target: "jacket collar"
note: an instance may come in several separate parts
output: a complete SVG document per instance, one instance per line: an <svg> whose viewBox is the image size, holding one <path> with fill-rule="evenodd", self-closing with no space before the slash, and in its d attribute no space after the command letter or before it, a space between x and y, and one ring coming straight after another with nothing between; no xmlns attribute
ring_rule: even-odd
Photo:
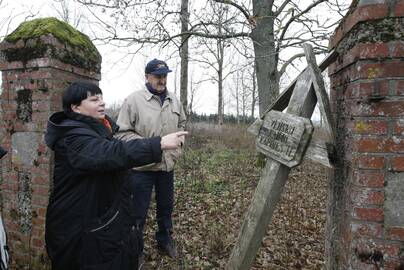
<svg viewBox="0 0 404 270"><path fill-rule="evenodd" d="M99 121L91 117L75 113L68 113L67 116L63 111L57 112L51 115L48 121L47 130L45 136L45 140L47 145L52 149L57 140L62 137L71 130L78 128L83 128L90 129L94 131L104 138L112 138L113 134L119 130L119 126L115 124L113 120L106 115L106 119L111 123L112 132Z"/></svg>
<svg viewBox="0 0 404 270"><path fill-rule="evenodd" d="M146 86L144 87L145 97L147 101L149 101L154 97L152 96L156 96L149 91L148 90ZM172 95L167 89L166 92L166 99L172 100Z"/></svg>

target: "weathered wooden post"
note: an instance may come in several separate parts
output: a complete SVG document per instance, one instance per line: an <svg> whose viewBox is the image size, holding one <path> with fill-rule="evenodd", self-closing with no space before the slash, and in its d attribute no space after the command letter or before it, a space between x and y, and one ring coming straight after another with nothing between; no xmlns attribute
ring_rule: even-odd
<svg viewBox="0 0 404 270"><path fill-rule="evenodd" d="M312 49L310 45L304 45L306 57L309 65L298 77L292 85L265 113L262 121L257 121L252 129L257 136L257 150L268 156L266 164L241 228L236 244L232 252L227 266L227 270L242 269L249 269L260 246L262 240L287 180L291 167L299 165L310 141L313 128L310 120L316 104L319 100L320 110L326 116L328 125L331 129L332 124L328 102L320 70L316 63ZM328 159L327 153L324 146L323 150L318 151L312 150L312 158L317 160ZM332 57L329 57L322 68L327 65ZM285 108L288 101L286 113L279 112ZM329 143L334 143L332 138Z"/></svg>

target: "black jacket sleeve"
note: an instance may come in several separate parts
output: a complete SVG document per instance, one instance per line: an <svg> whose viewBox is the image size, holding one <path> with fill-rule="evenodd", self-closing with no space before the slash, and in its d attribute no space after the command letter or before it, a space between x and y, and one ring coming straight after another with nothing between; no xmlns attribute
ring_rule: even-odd
<svg viewBox="0 0 404 270"><path fill-rule="evenodd" d="M81 170L103 172L128 169L134 167L160 162L162 158L162 154L160 142L161 138L157 137L146 139L138 139L127 141L123 141L116 139L108 139L99 137L89 133L71 134L65 137L62 142L66 152L67 159L73 168Z"/></svg>

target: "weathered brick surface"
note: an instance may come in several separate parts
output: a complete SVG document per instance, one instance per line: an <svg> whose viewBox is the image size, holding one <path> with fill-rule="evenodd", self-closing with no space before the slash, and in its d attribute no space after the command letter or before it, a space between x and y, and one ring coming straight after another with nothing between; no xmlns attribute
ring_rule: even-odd
<svg viewBox="0 0 404 270"><path fill-rule="evenodd" d="M351 99L362 99L366 98L368 99L374 95L376 95L387 96L389 92L389 88L388 88L390 80L374 80L370 82L362 81L348 85L348 86L346 90L346 98Z"/></svg>
<svg viewBox="0 0 404 270"><path fill-rule="evenodd" d="M351 225L351 230L355 237L372 238L380 238L382 237L383 229L381 224L379 223L370 222L366 223L362 221L363 222L352 222Z"/></svg>
<svg viewBox="0 0 404 270"><path fill-rule="evenodd" d="M363 155L358 155L357 154L356 159L354 164L360 169L383 169L385 164L385 158L381 156Z"/></svg>
<svg viewBox="0 0 404 270"><path fill-rule="evenodd" d="M400 240L404 241L404 227L403 227L392 227L387 229L387 238L393 240ZM404 226L404 224L402 225Z"/></svg>
<svg viewBox="0 0 404 270"><path fill-rule="evenodd" d="M370 188L383 188L384 186L384 173L379 171L359 170L357 170L353 172L353 184L359 187Z"/></svg>
<svg viewBox="0 0 404 270"><path fill-rule="evenodd" d="M362 120L360 119L356 119L356 120L349 123L353 126L347 128L353 133L360 134L384 135L386 135L388 131L388 126L386 121L378 120L372 120L366 119Z"/></svg>
<svg viewBox="0 0 404 270"><path fill-rule="evenodd" d="M353 2L350 12L337 29L329 45L339 53L339 57L329 68L331 83L330 103L337 123L337 136L339 156L341 160L337 163L334 180L344 187L333 186L331 192L344 193L332 196L336 201L330 205L338 205L342 207L332 209L328 222L334 226L334 244L340 248L329 251L328 269L351 269L355 270L370 269L404 269L404 247L403 218L404 200L402 196L404 188L403 174L404 168L404 84L404 63L402 59L404 52L404 21L402 17L404 10L404 0L395 1L383 0L362 0Z"/></svg>
<svg viewBox="0 0 404 270"><path fill-rule="evenodd" d="M387 270L399 270L404 269L404 262L403 260L387 258L384 263L384 269Z"/></svg>
<svg viewBox="0 0 404 270"><path fill-rule="evenodd" d="M368 189L361 187L363 188L356 188L352 190L351 195L351 199L353 203L353 204L360 205L373 205L382 206L384 202L384 193L382 190L378 190Z"/></svg>
<svg viewBox="0 0 404 270"><path fill-rule="evenodd" d="M397 157L392 157L392 170L398 172L404 172L404 156L395 156Z"/></svg>
<svg viewBox="0 0 404 270"><path fill-rule="evenodd" d="M374 222L379 222L383 221L384 215L384 210L378 207L371 207L367 208L363 207L354 207L352 214L353 217L360 220Z"/></svg>
<svg viewBox="0 0 404 270"><path fill-rule="evenodd" d="M7 62L3 59L0 63L0 69L2 73L2 93L0 99L0 143L9 153L1 162L2 169L0 173L3 180L1 190L3 210L2 214L8 235L10 251L13 259L12 269L38 269L34 262L40 262L42 257L46 254L44 241L46 208L49 197L51 169L52 165L51 154L43 140L47 120L51 113L61 109L61 94L64 88L72 81L82 79L97 82L100 78L100 74L51 58L28 59L26 63L20 61ZM68 48L51 36L41 37L41 41L49 45L55 46L60 50L68 50L80 53L76 49ZM25 45L25 41L19 41L15 44L4 42L0 44L0 51L21 48ZM29 134L35 134L26 149L19 149L18 145L26 141ZM22 154L25 150L30 150L26 153Z"/></svg>
<svg viewBox="0 0 404 270"><path fill-rule="evenodd" d="M404 119L397 119L397 120L393 122L393 134L395 135L404 136Z"/></svg>

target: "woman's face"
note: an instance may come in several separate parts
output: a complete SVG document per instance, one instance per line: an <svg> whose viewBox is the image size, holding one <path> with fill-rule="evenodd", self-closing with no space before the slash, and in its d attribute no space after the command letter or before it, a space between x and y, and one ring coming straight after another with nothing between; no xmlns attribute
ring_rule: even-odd
<svg viewBox="0 0 404 270"><path fill-rule="evenodd" d="M97 94L99 95L94 95L90 96L90 95L85 99L81 101L80 105L71 105L72 110L77 113L95 118L96 119L101 120L105 118L105 103L101 94Z"/></svg>

